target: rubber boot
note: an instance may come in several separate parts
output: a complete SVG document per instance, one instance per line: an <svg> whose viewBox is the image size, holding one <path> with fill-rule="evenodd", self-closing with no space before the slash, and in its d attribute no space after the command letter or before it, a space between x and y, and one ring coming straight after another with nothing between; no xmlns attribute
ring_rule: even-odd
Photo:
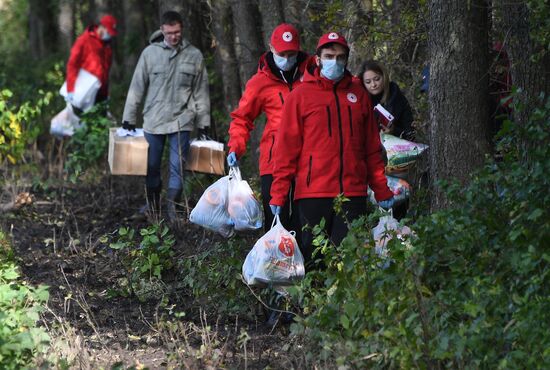
<svg viewBox="0 0 550 370"><path fill-rule="evenodd" d="M140 213L142 214L151 216L160 215L160 200L161 186L156 187L146 187L146 204L140 209Z"/></svg>
<svg viewBox="0 0 550 370"><path fill-rule="evenodd" d="M178 189L170 188L167 191L167 215L169 222L173 223L177 222L177 208L176 210L177 205L180 201L182 192L182 189Z"/></svg>

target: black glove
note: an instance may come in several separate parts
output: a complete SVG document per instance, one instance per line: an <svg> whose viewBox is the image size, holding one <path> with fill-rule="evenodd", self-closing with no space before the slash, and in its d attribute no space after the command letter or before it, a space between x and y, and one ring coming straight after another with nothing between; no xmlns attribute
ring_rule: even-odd
<svg viewBox="0 0 550 370"><path fill-rule="evenodd" d="M198 139L201 140L206 140L210 139L208 135L208 127L203 127L205 128L199 128L197 132Z"/></svg>
<svg viewBox="0 0 550 370"><path fill-rule="evenodd" d="M128 131L135 131L136 129L136 128L135 124L131 124L127 121L123 121L122 124L122 128Z"/></svg>

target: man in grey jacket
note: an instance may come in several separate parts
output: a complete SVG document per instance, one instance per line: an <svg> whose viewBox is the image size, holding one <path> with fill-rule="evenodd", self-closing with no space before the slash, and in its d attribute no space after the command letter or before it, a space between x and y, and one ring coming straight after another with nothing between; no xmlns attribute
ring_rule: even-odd
<svg viewBox="0 0 550 370"><path fill-rule="evenodd" d="M176 204L180 199L183 187L183 173L184 163L188 153L190 132L197 126L199 136L206 135L206 131L210 124L210 103L208 81L204 58L199 50L182 37L183 22L180 13L169 11L161 15L161 28L150 37L150 45L145 48L140 57L129 88L123 114L123 127L130 130L135 129L137 111L144 98L143 115L143 127L146 139L149 145L146 184L147 206L143 211L160 212L161 172L161 161L166 138L170 146L167 214L170 221L176 220Z"/></svg>

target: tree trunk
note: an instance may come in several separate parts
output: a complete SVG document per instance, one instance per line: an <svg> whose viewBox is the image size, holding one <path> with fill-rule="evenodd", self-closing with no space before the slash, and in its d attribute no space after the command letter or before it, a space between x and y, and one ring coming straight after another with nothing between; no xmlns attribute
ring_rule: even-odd
<svg viewBox="0 0 550 370"><path fill-rule="evenodd" d="M515 98L524 108L520 111L514 111L514 121L524 126L528 121L529 115L538 107L544 106L545 102L538 99L541 92L548 94L550 90L550 54L543 43L531 37L531 27L535 28L540 26L535 23L525 0L510 1L498 0L494 2L501 13L502 21L500 26L502 29L504 49L508 54L511 65L510 69L513 85L522 90ZM529 162L525 153L531 143L523 143L524 161ZM532 58L539 53L538 60Z"/></svg>
<svg viewBox="0 0 550 370"><path fill-rule="evenodd" d="M75 7L74 0L60 0L59 5L58 21L57 21L59 29L60 45L60 49L68 53L75 39L75 22L76 18L75 15L76 11Z"/></svg>
<svg viewBox="0 0 550 370"><path fill-rule="evenodd" d="M472 0L468 2L461 0L432 0L430 4L430 16L431 22L429 30L430 64L431 62L429 98L430 104L430 147L429 151L431 175L433 183L443 180L450 181L457 180L462 183L467 183L471 172L483 165L485 155L490 150L487 137L489 113L488 108L488 10L487 3L482 0ZM434 185L432 195L432 211L448 206L448 201L438 185Z"/></svg>
<svg viewBox="0 0 550 370"><path fill-rule="evenodd" d="M262 19L263 39L265 49L269 48L271 34L274 28L280 24L284 22L284 17L282 3L280 0L259 0L259 8L261 15Z"/></svg>
<svg viewBox="0 0 550 370"><path fill-rule="evenodd" d="M242 87L257 70L258 62L259 58L264 51L261 28L259 24L260 17L256 2L253 0L232 0L231 3L233 18L233 22L236 33L236 50L239 63L240 78ZM250 148L249 152L252 163L257 164L259 160L259 144L264 126L257 120L255 130L251 133ZM253 168L257 171L258 166L254 164Z"/></svg>
<svg viewBox="0 0 550 370"><path fill-rule="evenodd" d="M57 25L54 23L56 19L54 6L51 1L29 0L29 43L30 53L33 59L39 59L57 50Z"/></svg>
<svg viewBox="0 0 550 370"><path fill-rule="evenodd" d="M213 34L214 43L216 50L215 55L218 72L222 79L224 108L228 116L237 105L241 95L241 92L238 63L235 52L234 43L234 33L232 21L231 6L227 0L212 0L210 3L212 17L211 30ZM229 128L225 126L225 130L220 127L220 131L225 131Z"/></svg>
<svg viewBox="0 0 550 370"><path fill-rule="evenodd" d="M159 0L159 7L158 5L159 13L159 20L160 18L164 12L169 11L174 11L178 12L183 15L183 0Z"/></svg>
<svg viewBox="0 0 550 370"><path fill-rule="evenodd" d="M281 3L283 3L283 16L285 22L294 25L300 32L300 34L303 29L302 22L302 15L301 11L303 10L303 3L299 0L285 0Z"/></svg>

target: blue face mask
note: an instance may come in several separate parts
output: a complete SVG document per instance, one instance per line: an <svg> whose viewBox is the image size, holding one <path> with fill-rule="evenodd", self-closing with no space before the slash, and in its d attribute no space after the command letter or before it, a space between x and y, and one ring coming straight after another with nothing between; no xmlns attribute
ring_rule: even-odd
<svg viewBox="0 0 550 370"><path fill-rule="evenodd" d="M340 62L335 59L329 60L321 59L321 75L324 77L333 81L337 81L343 77L345 69L345 63Z"/></svg>
<svg viewBox="0 0 550 370"><path fill-rule="evenodd" d="M292 69L296 64L297 60L297 55L294 55L287 58L276 55L278 54L273 53L274 61L278 68L282 70L283 71L288 71Z"/></svg>
<svg viewBox="0 0 550 370"><path fill-rule="evenodd" d="M104 41L108 41L112 39L110 38L112 38L110 34L106 31L107 32L104 32L102 36L101 35L101 39Z"/></svg>

